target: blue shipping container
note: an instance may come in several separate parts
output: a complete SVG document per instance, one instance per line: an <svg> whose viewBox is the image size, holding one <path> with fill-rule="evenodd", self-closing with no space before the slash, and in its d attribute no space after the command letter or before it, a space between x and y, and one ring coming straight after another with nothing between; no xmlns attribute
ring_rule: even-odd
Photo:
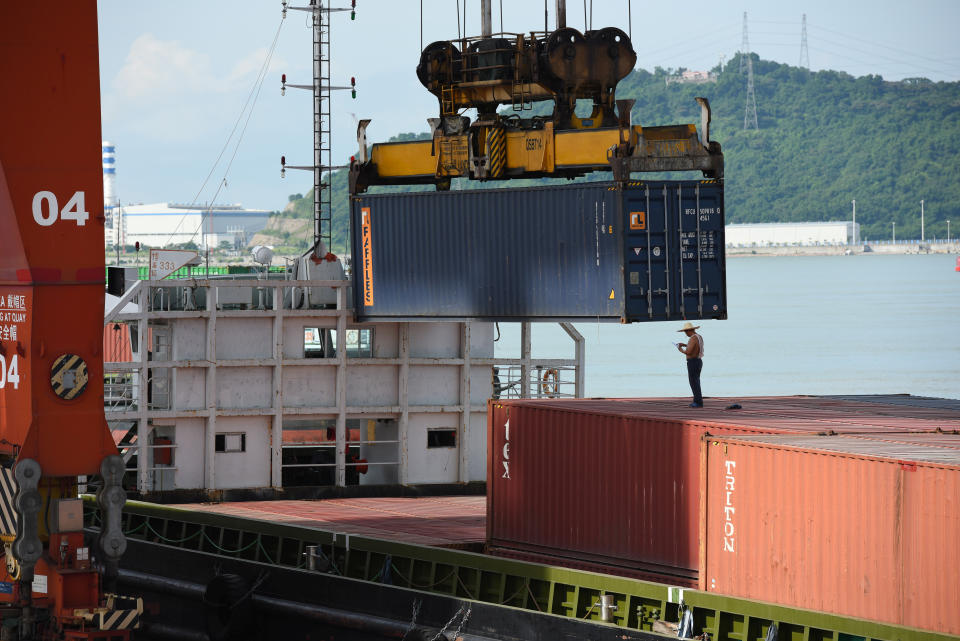
<svg viewBox="0 0 960 641"><path fill-rule="evenodd" d="M726 318L723 189L722 181L671 181L667 182L591 183L547 187L360 195L351 197L354 303L357 320L400 320L477 319L492 321L552 320L601 320L627 322Z"/></svg>

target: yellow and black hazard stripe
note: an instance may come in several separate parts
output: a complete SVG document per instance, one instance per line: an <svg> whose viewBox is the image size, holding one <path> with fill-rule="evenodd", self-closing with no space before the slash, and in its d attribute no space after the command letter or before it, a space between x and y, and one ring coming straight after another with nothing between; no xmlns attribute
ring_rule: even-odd
<svg viewBox="0 0 960 641"><path fill-rule="evenodd" d="M137 609L122 609L98 613L98 619L97 623L100 630L126 630L135 629L139 627L141 611Z"/></svg>
<svg viewBox="0 0 960 641"><path fill-rule="evenodd" d="M488 160L488 176L491 178L498 178L502 176L506 163L506 141L504 129L500 127L491 127L487 129L486 138L486 145Z"/></svg>
<svg viewBox="0 0 960 641"><path fill-rule="evenodd" d="M17 490L17 485L12 469L4 468L0 468L0 534L13 535L17 535L17 528L19 517L14 505L14 500Z"/></svg>
<svg viewBox="0 0 960 641"><path fill-rule="evenodd" d="M66 400L70 400L78 396L85 390L88 380L87 365L80 356L72 354L64 354L56 359L51 368L51 386L56 395Z"/></svg>

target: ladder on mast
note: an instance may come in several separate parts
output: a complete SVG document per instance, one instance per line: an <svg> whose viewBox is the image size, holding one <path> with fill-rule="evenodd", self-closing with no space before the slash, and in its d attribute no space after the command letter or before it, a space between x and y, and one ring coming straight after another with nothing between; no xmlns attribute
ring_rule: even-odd
<svg viewBox="0 0 960 641"><path fill-rule="evenodd" d="M288 9L310 12L313 40L312 60L313 82L309 85L288 84L283 74L282 94L287 87L313 90L313 163L309 166L286 165L285 156L281 158L282 167L281 176L286 168L312 170L314 177L314 234L313 249L319 258L332 249L333 224L332 219L332 179L334 170L347 168L348 165L332 165L332 117L331 98L333 90L350 90L355 98L355 84L352 78L350 86L332 86L331 81L331 13L350 11L352 19L355 15L355 0L350 8L333 8L323 0L311 0L308 7L292 7L284 0L282 4L284 12Z"/></svg>

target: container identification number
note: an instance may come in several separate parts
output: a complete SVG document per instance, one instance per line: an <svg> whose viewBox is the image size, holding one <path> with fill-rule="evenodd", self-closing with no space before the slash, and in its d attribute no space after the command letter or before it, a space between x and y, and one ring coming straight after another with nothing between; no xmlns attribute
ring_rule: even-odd
<svg viewBox="0 0 960 641"><path fill-rule="evenodd" d="M503 458L502 463L504 470L501 478L506 479L510 479L510 446L509 420L508 418L504 425L505 433L505 440L503 448Z"/></svg>
<svg viewBox="0 0 960 641"><path fill-rule="evenodd" d="M698 217L701 222L710 222L710 217L715 214L718 215L721 213L721 208L717 207L703 207L699 209L693 208L684 208L684 215L695 215L699 214Z"/></svg>
<svg viewBox="0 0 960 641"><path fill-rule="evenodd" d="M75 192L61 210L56 196L52 191L40 191L35 194L32 200L32 212L35 222L41 226L52 226L58 219L75 221L78 226L84 226L89 216L85 206L85 194L82 190Z"/></svg>

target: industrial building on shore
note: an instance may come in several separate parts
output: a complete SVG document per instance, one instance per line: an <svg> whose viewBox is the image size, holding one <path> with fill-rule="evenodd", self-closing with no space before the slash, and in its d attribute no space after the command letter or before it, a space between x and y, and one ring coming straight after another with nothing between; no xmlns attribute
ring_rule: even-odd
<svg viewBox="0 0 960 641"><path fill-rule="evenodd" d="M195 205L171 203L156 203L154 204L122 205L116 208L116 217L120 225L120 245L131 245L139 242L142 246L156 248L193 243L202 248L218 248L226 241L231 249L243 249L254 235L266 226L271 211L246 209L239 205Z"/></svg>
<svg viewBox="0 0 960 641"><path fill-rule="evenodd" d="M746 224L729 224L725 226L725 243L727 247L811 246L824 245L844 245L855 244L860 238L859 224L849 221L831 221L827 222L750 223Z"/></svg>
<svg viewBox="0 0 960 641"><path fill-rule="evenodd" d="M102 158L105 224L104 240L107 247L133 245L137 243L145 247L158 248L193 243L199 248L218 248L226 241L231 249L243 249L252 237L266 226L271 212L266 210L246 209L239 204L224 205L163 203L126 205L118 202L116 186L116 146L111 142L102 140Z"/></svg>

